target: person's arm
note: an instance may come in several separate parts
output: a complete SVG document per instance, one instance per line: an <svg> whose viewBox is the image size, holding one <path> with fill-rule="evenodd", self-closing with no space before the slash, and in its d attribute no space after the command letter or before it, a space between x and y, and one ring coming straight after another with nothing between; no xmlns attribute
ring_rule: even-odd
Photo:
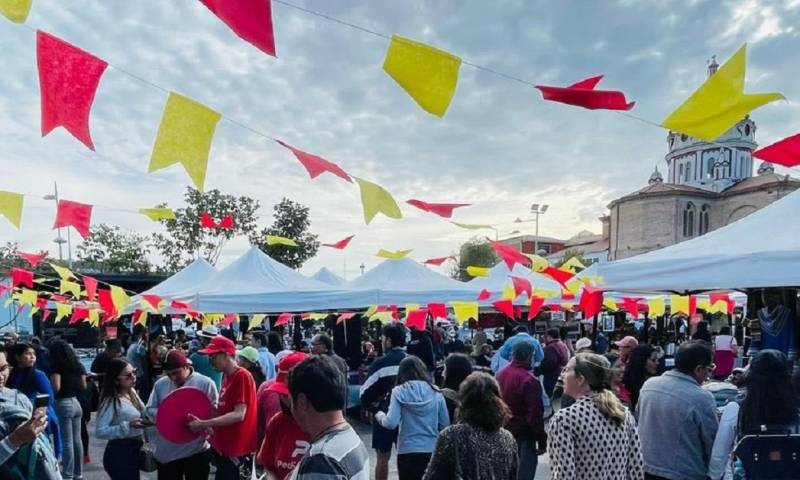
<svg viewBox="0 0 800 480"><path fill-rule="evenodd" d="M51 373L50 378L50 382L52 386L53 391L57 393L58 392L60 391L61 387L61 375L58 373Z"/></svg>
<svg viewBox="0 0 800 480"><path fill-rule="evenodd" d="M157 411L160 405L161 399L159 386L157 381L154 385L145 408L147 413L149 417L154 419L156 417Z"/></svg>
<svg viewBox="0 0 800 480"><path fill-rule="evenodd" d="M220 416L206 420L201 420L194 416L190 415L191 420L188 423L189 428L193 431L199 431L207 429L227 426L242 422L245 418L247 409L247 405L243 403L235 404L233 411L232 411Z"/></svg>
<svg viewBox="0 0 800 480"><path fill-rule="evenodd" d="M87 377L85 373L82 373L80 376L80 381L79 379L80 385L80 389L82 390L86 390L87 386Z"/></svg>
<svg viewBox="0 0 800 480"><path fill-rule="evenodd" d="M127 421L123 421L116 425L112 424L114 417L114 410L111 404L112 400L106 400L97 413L95 431L95 436L98 438L108 440L126 438L134 427Z"/></svg>
<svg viewBox="0 0 800 480"><path fill-rule="evenodd" d="M511 357L511 353L516 336L513 336L507 339L506 339L501 348L499 353L501 357L509 361Z"/></svg>
<svg viewBox="0 0 800 480"><path fill-rule="evenodd" d="M41 394L45 394L49 396L49 406L55 408L55 394L48 378L44 373L39 370L35 370L35 377L34 387L36 391Z"/></svg>
<svg viewBox="0 0 800 480"><path fill-rule="evenodd" d="M533 433L536 440L542 444L546 438L544 427L544 410L541 385L536 378L531 377L531 381L526 384L523 398L532 399L525 416L526 423Z"/></svg>
<svg viewBox="0 0 800 480"><path fill-rule="evenodd" d="M557 415L549 422L548 436L550 440L548 443L547 448L550 459L550 464L553 480L571 480L576 478L575 461L575 456L576 446L570 433L561 416Z"/></svg>
<svg viewBox="0 0 800 480"><path fill-rule="evenodd" d="M438 401L439 405L438 412L438 430L440 431L449 426L451 422L447 408L447 405L443 395L438 394Z"/></svg>
<svg viewBox="0 0 800 480"><path fill-rule="evenodd" d="M437 439L434 451L431 458L422 480L437 480L445 478L453 478L456 470L455 462L459 461L453 448L453 441L447 433L441 433Z"/></svg>
<svg viewBox="0 0 800 480"><path fill-rule="evenodd" d="M388 413L378 412L375 415L375 419L385 428L390 430L398 427L400 423L402 415L401 411L402 407L393 389L391 396Z"/></svg>
<svg viewBox="0 0 800 480"><path fill-rule="evenodd" d="M533 363L536 364L541 363L544 357L544 351L542 347L540 342L536 341L534 341L533 346L534 346L534 350Z"/></svg>
<svg viewBox="0 0 800 480"><path fill-rule="evenodd" d="M44 431L47 425L47 416L41 414L37 415L35 414L32 418L21 424L10 434L0 441L0 465L4 464L21 447L33 441L38 435Z"/></svg>
<svg viewBox="0 0 800 480"><path fill-rule="evenodd" d="M705 400L705 405L701 404L694 407L699 434L702 444L703 459L707 465L710 460L717 431L719 426L716 414L716 404L710 392L704 392L708 396Z"/></svg>
<svg viewBox="0 0 800 480"><path fill-rule="evenodd" d="M736 435L736 427L738 422L739 406L737 402L730 402L724 409L714 441L707 474L708 477L713 480L720 480L725 477L725 473L731 461L731 452L733 451Z"/></svg>

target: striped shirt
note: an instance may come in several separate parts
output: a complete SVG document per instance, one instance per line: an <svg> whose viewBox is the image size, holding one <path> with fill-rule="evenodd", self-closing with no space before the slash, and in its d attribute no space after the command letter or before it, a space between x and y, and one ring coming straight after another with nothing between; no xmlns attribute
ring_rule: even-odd
<svg viewBox="0 0 800 480"><path fill-rule="evenodd" d="M292 480L369 480L370 472L369 453L358 435L352 427L347 424L347 427L327 433L312 443L301 462L288 478Z"/></svg>

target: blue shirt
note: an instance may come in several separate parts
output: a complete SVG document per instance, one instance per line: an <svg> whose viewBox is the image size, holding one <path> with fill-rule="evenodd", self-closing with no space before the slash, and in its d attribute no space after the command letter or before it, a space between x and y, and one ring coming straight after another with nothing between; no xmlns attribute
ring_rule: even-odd
<svg viewBox="0 0 800 480"><path fill-rule="evenodd" d="M507 339L500 350L500 354L505 360L510 360L511 358L513 347L517 342L522 341L530 343L533 348L532 366L538 365L544 359L544 351L539 341L527 333L519 333Z"/></svg>
<svg viewBox="0 0 800 480"><path fill-rule="evenodd" d="M211 378L214 382L218 390L221 388L222 377L222 373L214 369L211 365L210 360L210 356L197 353L190 355L190 359L196 372Z"/></svg>
<svg viewBox="0 0 800 480"><path fill-rule="evenodd" d="M271 380L275 378L277 374L276 369L276 363L275 356L265 347L258 347L259 358L259 362L262 368L262 372L263 372L267 381Z"/></svg>

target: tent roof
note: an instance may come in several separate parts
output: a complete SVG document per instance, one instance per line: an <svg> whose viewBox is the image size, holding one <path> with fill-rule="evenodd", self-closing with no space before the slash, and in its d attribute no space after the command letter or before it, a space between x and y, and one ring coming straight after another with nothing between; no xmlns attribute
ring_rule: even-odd
<svg viewBox="0 0 800 480"><path fill-rule="evenodd" d="M562 290L561 285L557 282L540 274L532 272L529 268L517 263L510 272L505 262L501 261L498 264L491 268L488 277L477 277L466 283L472 287L475 292L479 292L483 289L487 290L492 294L492 298L484 303L489 304L500 297L505 286L511 284L510 276L515 276L524 278L530 281L532 287L534 292L538 289L559 292L559 297ZM517 303L522 300L527 300L527 296L523 294L517 299Z"/></svg>
<svg viewBox="0 0 800 480"><path fill-rule="evenodd" d="M603 264L595 264L585 271L584 275L597 275L603 278L602 286L610 290L636 292L676 292L793 286L800 284L800 189L740 220L699 237L658 250L626 259Z"/></svg>
<svg viewBox="0 0 800 480"><path fill-rule="evenodd" d="M310 277L313 279L331 286L339 286L343 285L347 283L345 279L341 277L334 273L326 267L322 267L313 275Z"/></svg>
<svg viewBox="0 0 800 480"><path fill-rule="evenodd" d="M211 277L219 271L216 268L203 258L198 258L175 274L143 293L156 295L169 298L188 288L191 288Z"/></svg>

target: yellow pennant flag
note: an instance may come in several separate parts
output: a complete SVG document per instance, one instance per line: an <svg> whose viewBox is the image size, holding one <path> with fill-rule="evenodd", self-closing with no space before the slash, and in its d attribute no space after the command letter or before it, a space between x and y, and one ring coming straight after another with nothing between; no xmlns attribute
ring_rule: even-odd
<svg viewBox="0 0 800 480"><path fill-rule="evenodd" d="M5 191L0 191L0 215L4 216L18 229L20 228L23 205L24 195L17 193Z"/></svg>
<svg viewBox="0 0 800 480"><path fill-rule="evenodd" d="M298 247L297 243L294 240L284 237L272 235L267 235L266 238L267 245L282 245L294 247Z"/></svg>
<svg viewBox="0 0 800 480"><path fill-rule="evenodd" d="M121 315L125 307L131 303L131 299L127 294L122 288L117 286L111 285L110 288L110 295L115 308Z"/></svg>
<svg viewBox="0 0 800 480"><path fill-rule="evenodd" d="M494 229L493 225L483 224L470 224L451 221L451 223L461 228L470 230L489 229Z"/></svg>
<svg viewBox="0 0 800 480"><path fill-rule="evenodd" d="M684 314L689 315L690 313L690 296L671 295L671 312L673 315L679 312L683 312Z"/></svg>
<svg viewBox="0 0 800 480"><path fill-rule="evenodd" d="M611 298L607 298L603 300L603 305L610 310L614 310L614 311L618 310L618 308L615 300Z"/></svg>
<svg viewBox="0 0 800 480"><path fill-rule="evenodd" d="M38 295L36 291L24 288L22 288L21 292L17 295L17 299L20 304L25 304L33 306L37 305L36 304Z"/></svg>
<svg viewBox="0 0 800 480"><path fill-rule="evenodd" d="M574 277L565 283L565 290L569 293L573 295L577 295L584 285L584 282L580 279Z"/></svg>
<svg viewBox="0 0 800 480"><path fill-rule="evenodd" d="M714 74L705 81L691 96L662 122L663 127L708 141L714 140L745 117L749 112L770 102L785 98L781 93L744 94L744 86L746 63L746 43Z"/></svg>
<svg viewBox="0 0 800 480"><path fill-rule="evenodd" d="M81 285L78 283L66 280L60 280L59 293L63 294L68 292L72 294L73 299L79 299L81 296Z"/></svg>
<svg viewBox="0 0 800 480"><path fill-rule="evenodd" d="M528 254L522 253L526 256L531 259L532 264L531 269L534 272L540 272L546 269L550 265L547 259L539 255L533 254Z"/></svg>
<svg viewBox="0 0 800 480"><path fill-rule="evenodd" d="M48 264L55 270L62 280L68 280L73 279L77 280L76 275L69 269L65 267L62 267L58 265L53 263Z"/></svg>
<svg viewBox="0 0 800 480"><path fill-rule="evenodd" d="M514 300L516 297L516 292L513 286L513 285L506 284L503 288L501 298L503 299Z"/></svg>
<svg viewBox="0 0 800 480"><path fill-rule="evenodd" d="M709 304L706 310L707 313L719 313L728 314L728 309L727 302L720 300L713 304L710 304L710 300L706 300ZM701 304L702 300L698 300L698 307L699 309Z"/></svg>
<svg viewBox="0 0 800 480"><path fill-rule="evenodd" d="M648 313L650 318L664 315L666 311L665 306L665 300L663 297L651 298L653 299L648 300Z"/></svg>
<svg viewBox="0 0 800 480"><path fill-rule="evenodd" d="M72 313L72 305L68 304L60 303L56 303L56 311L55 322L59 321L60 319L69 315Z"/></svg>
<svg viewBox="0 0 800 480"><path fill-rule="evenodd" d="M203 321L202 325L205 327L214 325L220 321L224 319L224 314L211 313L203 314Z"/></svg>
<svg viewBox="0 0 800 480"><path fill-rule="evenodd" d="M406 313L421 309L419 304L407 304L406 303L405 308Z"/></svg>
<svg viewBox="0 0 800 480"><path fill-rule="evenodd" d="M139 313L138 319L137 317L136 322L136 323L140 324L143 326L147 326L148 312L143 310Z"/></svg>
<svg viewBox="0 0 800 480"><path fill-rule="evenodd" d="M149 165L148 172L153 172L177 163L181 163L197 188L202 192L204 188L209 152L216 125L221 117L219 113L195 101L174 92L170 92L162 118L153 149Z"/></svg>
<svg viewBox="0 0 800 480"><path fill-rule="evenodd" d="M88 315L88 322L91 326L95 327L99 326L100 313L100 309L90 309Z"/></svg>
<svg viewBox="0 0 800 480"><path fill-rule="evenodd" d="M261 326L266 318L266 314L256 314L251 317L249 324L249 327L252 328L257 325Z"/></svg>
<svg viewBox="0 0 800 480"><path fill-rule="evenodd" d="M380 249L377 253L376 256L393 260L398 260L403 258L407 256L413 249L406 250L390 251L384 249Z"/></svg>
<svg viewBox="0 0 800 480"><path fill-rule="evenodd" d="M399 207L394 199L389 192L379 185L356 177L352 177L359 185L364 217L366 224L369 224L378 213L382 213L388 217L396 219L402 218L402 214Z"/></svg>
<svg viewBox="0 0 800 480"><path fill-rule="evenodd" d="M478 315L479 307L478 302L449 302L453 308L456 320L459 324L463 324L471 318L477 320L478 320Z"/></svg>
<svg viewBox="0 0 800 480"><path fill-rule="evenodd" d="M466 269L467 274L473 277L488 277L490 272L490 268L481 267L475 266L468 266Z"/></svg>
<svg viewBox="0 0 800 480"><path fill-rule="evenodd" d="M308 319L315 320L323 320L327 318L328 314L316 312L310 312L307 317Z"/></svg>
<svg viewBox="0 0 800 480"><path fill-rule="evenodd" d="M364 311L363 317L368 318L369 318L376 313L378 308L377 305L373 305L369 306L365 312Z"/></svg>
<svg viewBox="0 0 800 480"><path fill-rule="evenodd" d="M377 312L368 318L371 321L377 320L382 323L386 323L390 322L394 319L393 312L389 311L384 311L380 312Z"/></svg>
<svg viewBox="0 0 800 480"><path fill-rule="evenodd" d="M384 61L383 68L425 111L440 117L444 115L448 108L456 89L461 62L460 58L449 53L403 37L393 35Z"/></svg>
<svg viewBox="0 0 800 480"><path fill-rule="evenodd" d="M553 290L540 289L536 289L536 294L535 296L539 298L547 299L556 297L561 296L561 292Z"/></svg>
<svg viewBox="0 0 800 480"><path fill-rule="evenodd" d="M154 221L176 219L175 213L172 209L168 208L140 208L138 212L146 216Z"/></svg>
<svg viewBox="0 0 800 480"><path fill-rule="evenodd" d="M559 269L566 272L577 273L582 270L586 269L586 266L576 257L572 257L564 263Z"/></svg>
<svg viewBox="0 0 800 480"><path fill-rule="evenodd" d="M710 313L711 305L709 299L697 299L696 304L696 308L699 309L703 310Z"/></svg>
<svg viewBox="0 0 800 480"><path fill-rule="evenodd" d="M31 8L32 0L0 0L0 13L6 17L11 21L17 23L25 23Z"/></svg>

